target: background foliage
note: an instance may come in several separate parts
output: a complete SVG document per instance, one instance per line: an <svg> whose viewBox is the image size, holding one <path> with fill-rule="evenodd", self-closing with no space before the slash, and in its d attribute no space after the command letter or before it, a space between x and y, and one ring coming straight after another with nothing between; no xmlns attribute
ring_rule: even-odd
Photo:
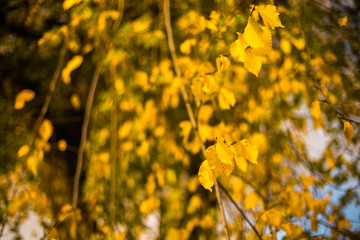
<svg viewBox="0 0 360 240"><path fill-rule="evenodd" d="M1 144L0 187L1 237L11 232L20 239L19 228L30 214L36 214L43 231L42 239L135 239L146 236L151 239L216 239L229 236L235 239L264 239L282 237L287 239L328 238L359 238L359 216L346 216L346 206L359 207L359 156L360 88L359 81L360 21L360 5L358 1L319 0L259 1L224 0L204 1L198 0L170 1L170 15L166 15L166 1L83 0L47 1L10 0L0 3L0 80ZM227 223L225 229L219 211L219 198ZM278 11L281 22L266 19L263 15L275 16ZM173 41L165 27L171 18ZM210 192L216 180L218 193ZM171 54L172 40L177 56ZM248 26L254 29L250 35Z"/></svg>

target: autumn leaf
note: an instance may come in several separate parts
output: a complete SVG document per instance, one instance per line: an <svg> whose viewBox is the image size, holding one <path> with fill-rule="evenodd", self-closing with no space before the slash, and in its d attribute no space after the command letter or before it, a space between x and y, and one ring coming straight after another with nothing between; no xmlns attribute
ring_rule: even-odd
<svg viewBox="0 0 360 240"><path fill-rule="evenodd" d="M82 63L83 61L83 57L80 55L76 55L78 56L75 56L68 62L66 66L62 71L62 79L65 84L69 84L71 80L70 76L71 72L78 68Z"/></svg>
<svg viewBox="0 0 360 240"><path fill-rule="evenodd" d="M28 157L26 162L29 169L34 176L37 176L38 175L38 171L37 167L38 167L39 160L36 156L32 155Z"/></svg>
<svg viewBox="0 0 360 240"><path fill-rule="evenodd" d="M230 65L230 62L228 58L224 56L220 55L221 56L216 59L216 61L217 71L220 72L224 71L228 69Z"/></svg>
<svg viewBox="0 0 360 240"><path fill-rule="evenodd" d="M31 101L33 98L34 100L35 95L34 91L28 89L24 89L16 95L14 107L16 109L22 109L24 107L25 103Z"/></svg>
<svg viewBox="0 0 360 240"><path fill-rule="evenodd" d="M338 20L338 24L342 27L346 26L346 25L348 21L348 17L346 16L342 18L339 18Z"/></svg>
<svg viewBox="0 0 360 240"><path fill-rule="evenodd" d="M209 146L206 150L206 155L210 168L214 170L215 177L217 177L223 174L224 175L229 176L232 171L233 171L234 167L234 163L228 158L230 158L229 154L231 154L227 152L226 146L217 146L217 143L214 145ZM219 150L216 149L218 148Z"/></svg>
<svg viewBox="0 0 360 240"><path fill-rule="evenodd" d="M248 160L250 162L254 164L257 164L258 151L257 147L246 139L244 139L234 144L234 146L238 155L238 156L242 156Z"/></svg>
<svg viewBox="0 0 360 240"><path fill-rule="evenodd" d="M70 100L70 102L73 108L77 111L80 109L81 103L80 98L78 94L72 94Z"/></svg>
<svg viewBox="0 0 360 240"><path fill-rule="evenodd" d="M264 213L264 214L262 218L264 220L270 224L271 225L276 227L280 227L280 225L282 221L282 216L281 212L280 212L276 209L271 209Z"/></svg>
<svg viewBox="0 0 360 240"><path fill-rule="evenodd" d="M60 152L61 150L62 152L66 150L67 146L67 142L63 139L62 139L58 141L57 146Z"/></svg>
<svg viewBox="0 0 360 240"><path fill-rule="evenodd" d="M232 92L225 88L221 88L218 96L219 104L220 108L225 110L230 108L231 107L235 105L236 101L234 94Z"/></svg>
<svg viewBox="0 0 360 240"><path fill-rule="evenodd" d="M237 60L243 62L245 61L245 49L246 49L248 45L245 41L244 39L244 35L242 33L238 33L238 39L231 44L230 47L230 54Z"/></svg>
<svg viewBox="0 0 360 240"><path fill-rule="evenodd" d="M263 31L254 18L250 16L248 20L248 22L244 30L244 39L247 44L253 48L260 48L264 47Z"/></svg>
<svg viewBox="0 0 360 240"><path fill-rule="evenodd" d="M262 58L256 53L254 49L246 49L246 52L245 61L244 65L247 70L252 73L257 77L261 69L262 63Z"/></svg>
<svg viewBox="0 0 360 240"><path fill-rule="evenodd" d="M320 117L321 112L320 107L320 102L317 100L315 100L311 105L310 112L315 119L319 119Z"/></svg>
<svg viewBox="0 0 360 240"><path fill-rule="evenodd" d="M69 9L75 5L80 4L78 3L82 2L82 0L65 0L63 3L63 8L64 10L68 10Z"/></svg>
<svg viewBox="0 0 360 240"><path fill-rule="evenodd" d="M343 120L344 125L344 129L343 132L345 136L347 142L348 144L353 137L354 135L354 129L351 124L347 121Z"/></svg>
<svg viewBox="0 0 360 240"><path fill-rule="evenodd" d="M48 140L51 136L53 131L53 127L51 121L47 119L45 119L42 123L39 129L39 133L42 139L42 140L47 141L48 141Z"/></svg>
<svg viewBox="0 0 360 240"><path fill-rule="evenodd" d="M225 164L233 166L234 164L233 159L233 155L231 151L227 145L225 144L224 139L223 137L219 137L217 138L216 149L216 153L220 161Z"/></svg>
<svg viewBox="0 0 360 240"><path fill-rule="evenodd" d="M20 158L26 155L26 153L27 155L30 149L29 145L24 145L18 150L17 155L17 157Z"/></svg>
<svg viewBox="0 0 360 240"><path fill-rule="evenodd" d="M199 169L198 175L199 177L199 181L204 188L210 190L208 191L212 192L212 187L214 186L216 178L214 173L213 169L211 169L207 160L206 160L204 161L203 161Z"/></svg>
<svg viewBox="0 0 360 240"><path fill-rule="evenodd" d="M258 195L254 192L250 192L252 193L247 194L244 201L244 208L247 210L251 209L256 207L258 200Z"/></svg>
<svg viewBox="0 0 360 240"><path fill-rule="evenodd" d="M256 6L255 11L259 12L260 15L263 20L264 24L270 29L274 29L276 27L284 27L281 23L280 19L279 18L279 13L274 5L258 5L260 6Z"/></svg>

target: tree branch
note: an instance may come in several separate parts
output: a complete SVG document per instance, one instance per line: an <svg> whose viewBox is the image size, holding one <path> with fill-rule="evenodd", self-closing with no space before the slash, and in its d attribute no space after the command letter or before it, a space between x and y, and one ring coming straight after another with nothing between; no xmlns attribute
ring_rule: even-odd
<svg viewBox="0 0 360 240"><path fill-rule="evenodd" d="M227 190L220 184L222 183L218 183L219 186L226 195L231 202L232 202L235 207L239 212L245 220L250 226L253 230L260 240L262 239L261 235L259 233L256 228L247 217L245 214L235 201L231 196Z"/></svg>
<svg viewBox="0 0 360 240"><path fill-rule="evenodd" d="M165 0L164 3L165 23L167 34L169 47L176 75L181 78L181 73L178 65L173 38L172 30L170 20L170 11L169 0ZM202 153L206 159L206 153L205 146L201 139L194 116L193 112L190 105L188 97L184 85L181 80L180 87L181 93L185 103L186 109L192 125L198 138L200 142ZM221 218L224 229L225 234L227 239L231 240L230 239L226 223L226 220L223 207L221 198L219 190L218 181L215 181L215 190L218 204Z"/></svg>
<svg viewBox="0 0 360 240"><path fill-rule="evenodd" d="M92 105L95 93L96 88L100 74L101 68L101 63L98 63L95 70L91 84L89 92L85 109L84 121L83 121L81 138L79 148L77 159L77 163L75 175L74 180L73 196L72 207L74 211L75 238L76 240L77 238L77 222L76 211L78 199L79 189L79 184L80 178L83 162L83 154L86 140L87 136L88 127Z"/></svg>

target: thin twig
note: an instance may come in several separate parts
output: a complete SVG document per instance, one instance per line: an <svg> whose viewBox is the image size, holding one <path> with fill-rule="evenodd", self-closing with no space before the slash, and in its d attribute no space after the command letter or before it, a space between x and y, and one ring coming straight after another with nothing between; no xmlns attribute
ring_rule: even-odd
<svg viewBox="0 0 360 240"><path fill-rule="evenodd" d="M297 16L297 20L300 31L304 39L305 43L305 48L307 55L308 60L307 64L306 64L309 71L308 71L315 87L320 93L323 99L321 102L324 102L328 104L338 116L338 118L355 124L360 125L360 122L348 117L338 109L336 105L331 102L327 97L323 90L319 84L314 70L310 62L309 62L311 57L307 39L304 30L302 26L301 21L299 16Z"/></svg>
<svg viewBox="0 0 360 240"><path fill-rule="evenodd" d="M117 108L116 99L115 82L114 78L116 74L116 70L114 70L114 72L111 77L112 79L111 83L112 89L112 95L113 103L111 109L111 118L110 122L111 126L111 134L110 146L111 160L110 162L111 166L110 189L110 199L109 203L110 221L112 231L112 235L115 229L115 211L116 189L116 175L117 153L117 131L118 127Z"/></svg>
<svg viewBox="0 0 360 240"><path fill-rule="evenodd" d="M49 89L47 94L43 105L39 115L35 123L31 136L28 146L32 146L39 128L46 114L50 104L57 82L59 78L64 61L64 60L68 45L66 40L64 40L64 43L60 51L57 67L56 68L52 78L50 82Z"/></svg>
<svg viewBox="0 0 360 240"><path fill-rule="evenodd" d="M98 63L95 70L89 91L89 92L85 109L84 119L82 127L82 132L77 159L77 163L74 181L73 196L72 207L74 211L76 210L77 206L79 190L79 184L80 178L83 162L83 154L86 140L87 136L88 126L89 123L91 110L96 88L100 74L101 68L101 63ZM77 239L77 218L75 212L74 214L75 235L75 239Z"/></svg>
<svg viewBox="0 0 360 240"><path fill-rule="evenodd" d="M233 204L235 207L239 212L245 220L250 226L253 230L260 240L262 239L261 235L259 233L256 228L247 217L245 214L235 201L231 196L227 190L220 184L222 183L218 183L219 186L228 198Z"/></svg>
<svg viewBox="0 0 360 240"><path fill-rule="evenodd" d="M63 216L70 213L75 210L72 209L67 211L61 212L59 213L54 223L45 231L43 235L39 240L45 240L47 237L56 226L61 222L60 219L61 217L65 217Z"/></svg>
<svg viewBox="0 0 360 240"><path fill-rule="evenodd" d="M175 70L177 76L181 78L181 73L178 65L173 38L172 30L170 20L170 11L169 0L165 0L164 3L165 22L168 40L168 43L173 63ZM181 80L180 87L181 93L185 103L186 109L192 125L198 138L200 142L202 153L206 159L206 155L205 146L201 139L194 116L193 112L190 105L188 97L184 85ZM220 195L219 190L218 182L215 180L215 190L218 204L221 218L224 229L225 234L227 239L230 239L226 223L226 220Z"/></svg>

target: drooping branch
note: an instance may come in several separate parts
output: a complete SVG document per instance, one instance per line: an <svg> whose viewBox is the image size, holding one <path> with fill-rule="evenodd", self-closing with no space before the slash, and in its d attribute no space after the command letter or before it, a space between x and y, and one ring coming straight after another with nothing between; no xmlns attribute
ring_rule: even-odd
<svg viewBox="0 0 360 240"><path fill-rule="evenodd" d="M177 76L181 78L181 73L178 65L177 60L174 43L170 19L170 11L169 0L165 0L164 2L165 24L167 33L168 43L175 71ZM190 105L188 96L185 89L184 85L181 81L180 87L181 93L184 100L187 112L193 128L200 142L202 153L206 159L206 155L205 146L201 139L197 126L192 109ZM220 195L218 182L216 179L215 184L215 189L219 210L225 234L227 239L230 239L227 227L226 220L223 207L222 200Z"/></svg>
<svg viewBox="0 0 360 240"><path fill-rule="evenodd" d="M77 218L75 213L76 211L78 199L79 189L79 184L81 173L83 162L83 154L86 141L87 137L88 127L92 105L94 98L95 92L100 74L101 70L101 63L99 63L96 67L92 80L87 100L85 110L84 121L83 121L81 137L78 153L77 158L77 163L74 181L73 195L72 208L74 211L74 217L75 233L77 236Z"/></svg>

